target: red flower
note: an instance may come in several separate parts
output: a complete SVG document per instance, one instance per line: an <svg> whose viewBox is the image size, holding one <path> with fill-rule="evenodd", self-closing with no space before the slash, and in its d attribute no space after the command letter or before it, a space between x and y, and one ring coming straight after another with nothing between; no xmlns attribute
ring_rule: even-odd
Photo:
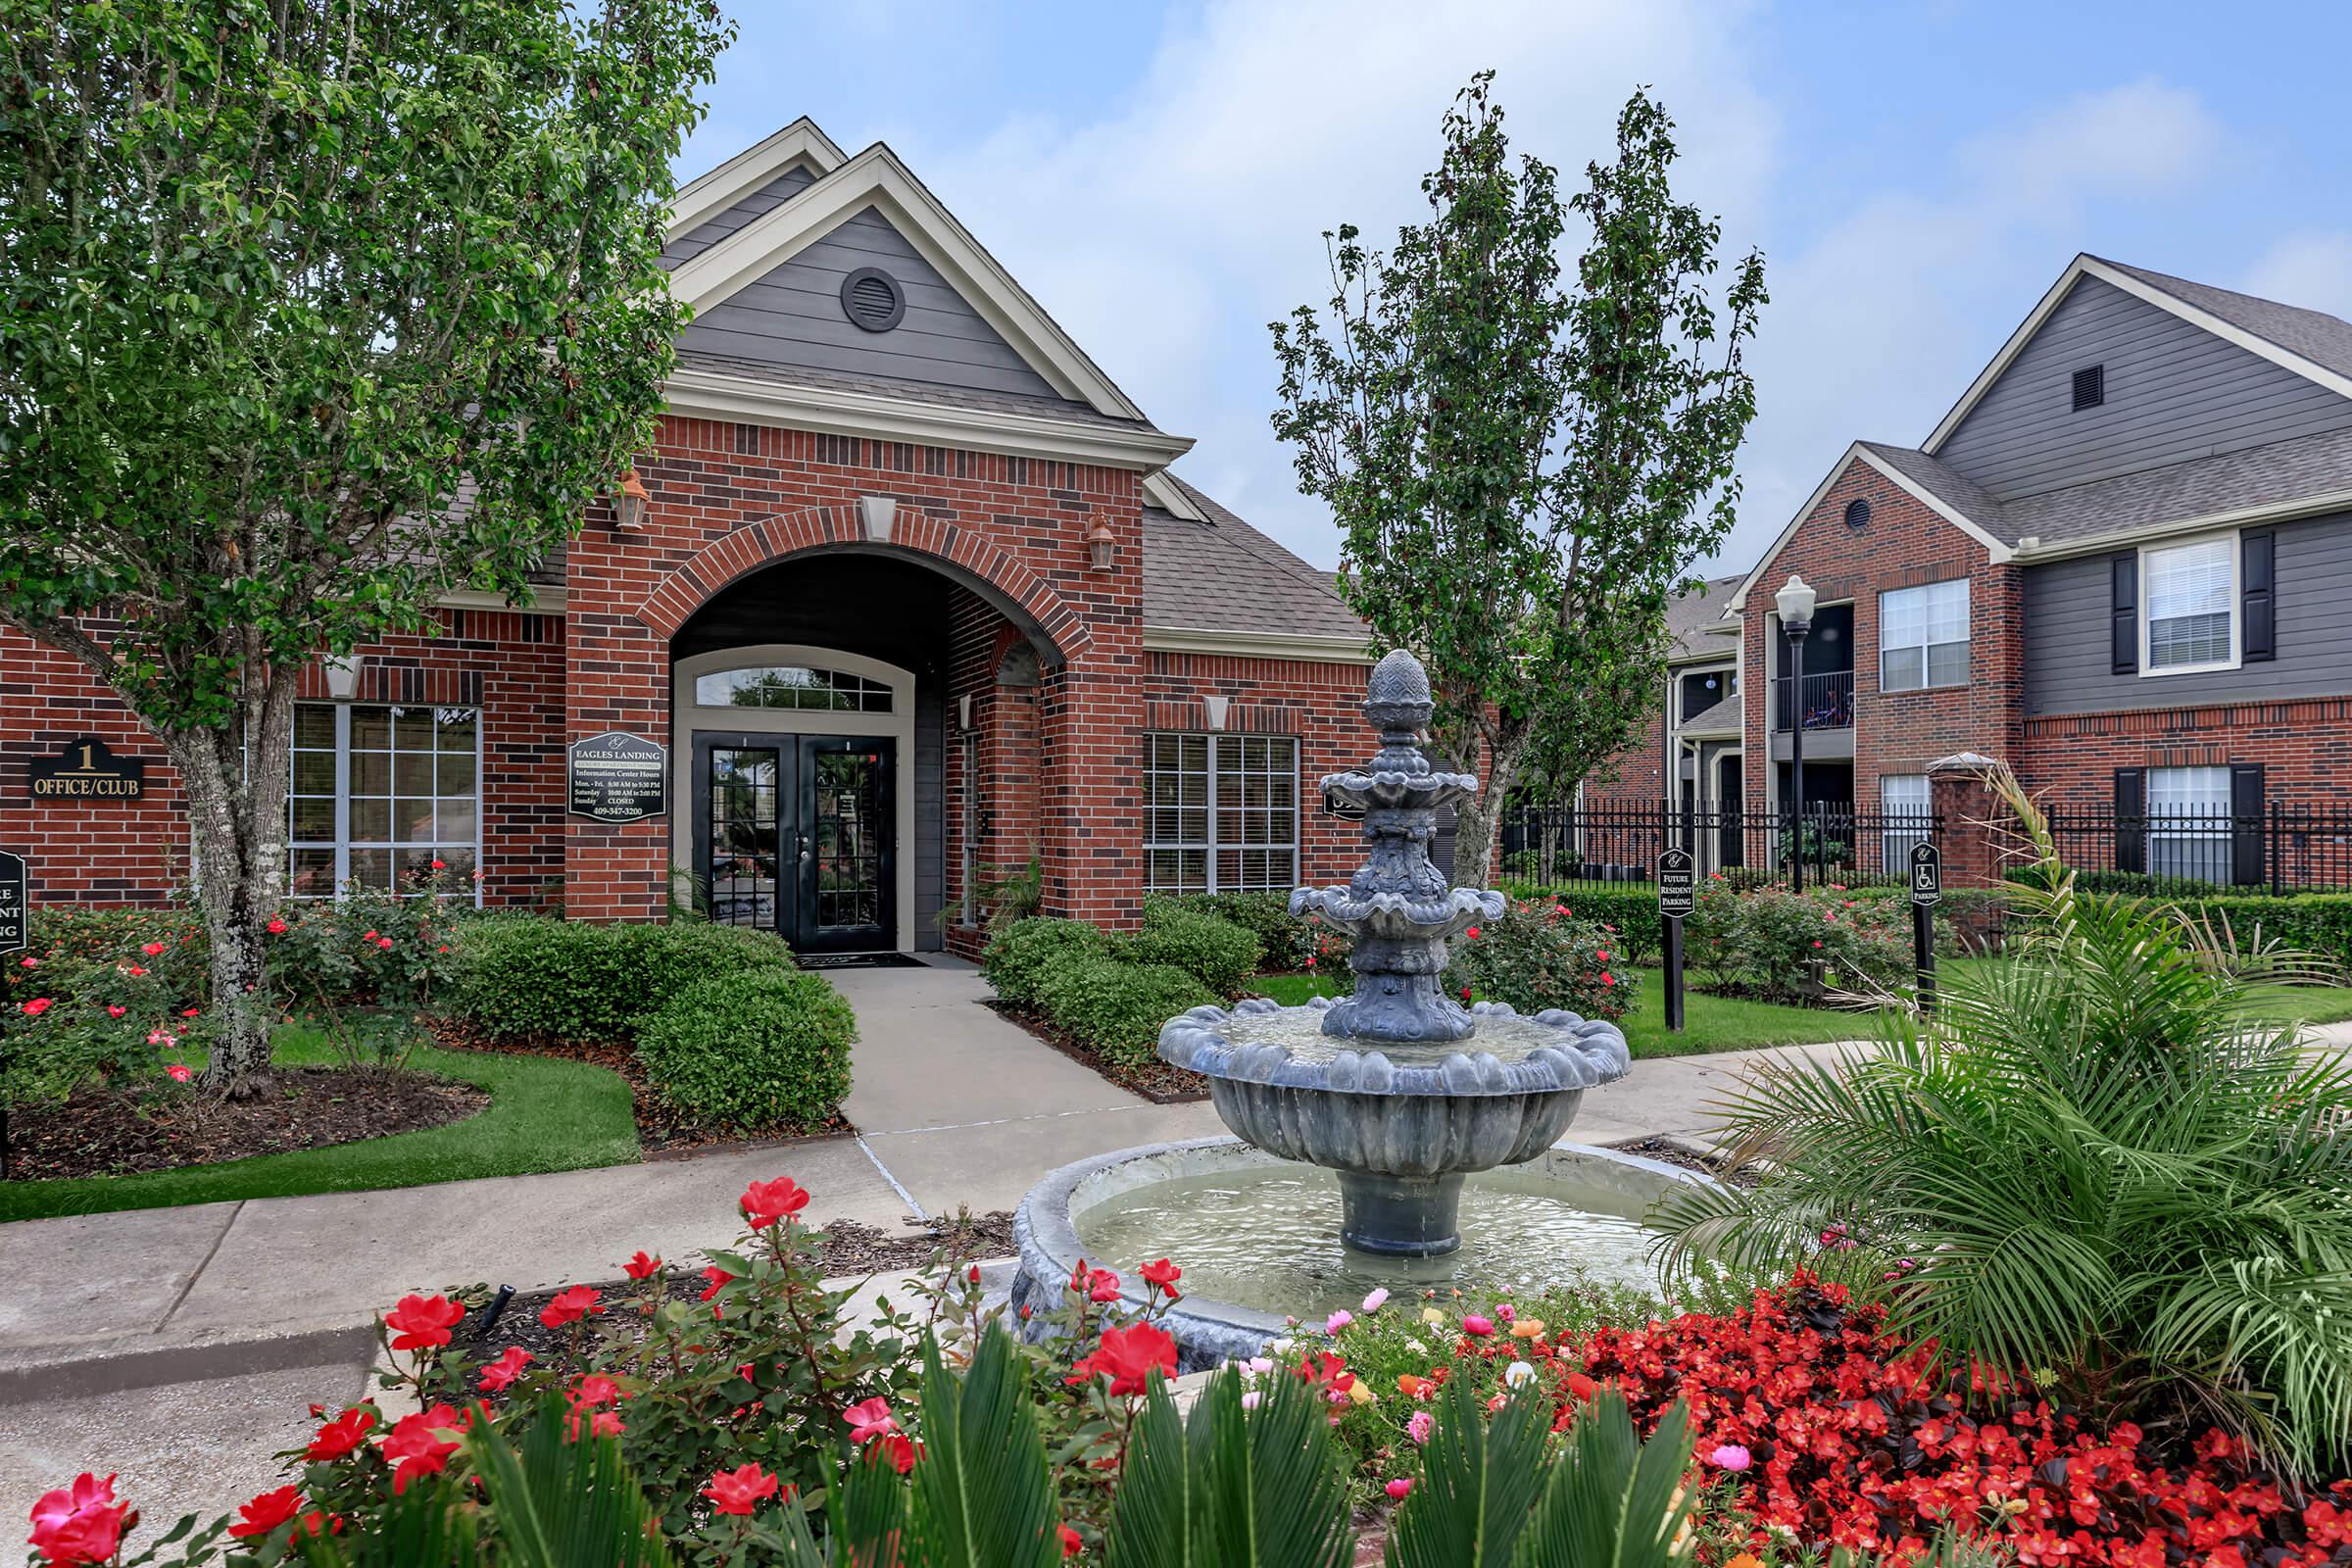
<svg viewBox="0 0 2352 1568"><path fill-rule="evenodd" d="M52 998L32 998L22 1004L21 1009L25 1016L37 1016L49 1009L54 1004Z"/></svg>
<svg viewBox="0 0 2352 1568"><path fill-rule="evenodd" d="M638 1250L630 1260L623 1264L624 1273L631 1279L644 1280L656 1274L662 1268L662 1258L650 1255L644 1250Z"/></svg>
<svg viewBox="0 0 2352 1568"><path fill-rule="evenodd" d="M1078 1555L1083 1551L1084 1544L1078 1533L1066 1524L1058 1525L1058 1532L1062 1557L1066 1559Z"/></svg>
<svg viewBox="0 0 2352 1568"><path fill-rule="evenodd" d="M754 1230L764 1230L796 1214L808 1203L811 1196L787 1177L761 1182L752 1182L739 1200L739 1206Z"/></svg>
<svg viewBox="0 0 2352 1568"><path fill-rule="evenodd" d="M715 1512L749 1517L760 1503L777 1494L782 1486L777 1477L761 1469L757 1462L749 1462L731 1471L719 1471L702 1490L702 1495L711 1498Z"/></svg>
<svg viewBox="0 0 2352 1568"><path fill-rule="evenodd" d="M463 1306L437 1294L428 1298L412 1294L402 1298L393 1310L384 1315L384 1324L399 1335L391 1343L391 1349L398 1350L432 1348L448 1345L452 1337L451 1330L464 1314Z"/></svg>
<svg viewBox="0 0 2352 1568"><path fill-rule="evenodd" d="M576 1380L570 1395L573 1405L593 1407L617 1404L624 1396L618 1385L612 1378L599 1374L586 1374Z"/></svg>
<svg viewBox="0 0 2352 1568"><path fill-rule="evenodd" d="M556 1295L539 1314L539 1321L550 1330L559 1329L592 1314L602 1314L605 1310L599 1299L600 1293L591 1287L573 1286Z"/></svg>
<svg viewBox="0 0 2352 1568"><path fill-rule="evenodd" d="M391 950L395 945L393 939L386 937L377 939L376 946L382 950Z"/></svg>
<svg viewBox="0 0 2352 1568"><path fill-rule="evenodd" d="M266 924L266 930L271 934L282 934L288 929L287 922L282 919L273 917Z"/></svg>
<svg viewBox="0 0 2352 1568"><path fill-rule="evenodd" d="M1470 939L1475 940L1481 936L1481 930L1479 926L1473 925L1466 929L1465 936Z"/></svg>
<svg viewBox="0 0 2352 1568"><path fill-rule="evenodd" d="M908 1473L922 1453L922 1447L903 1434L894 1432L883 1438L875 1451L884 1454L897 1472L902 1475Z"/></svg>
<svg viewBox="0 0 2352 1568"><path fill-rule="evenodd" d="M698 1299L709 1302L729 1283L736 1277L714 1264L707 1266L701 1273L709 1284Z"/></svg>
<svg viewBox="0 0 2352 1568"><path fill-rule="evenodd" d="M518 1347L509 1347L498 1361L483 1368L480 1375L481 1388L489 1392L502 1392L511 1385L528 1363L535 1359L532 1353Z"/></svg>
<svg viewBox="0 0 2352 1568"><path fill-rule="evenodd" d="M1613 987L1616 983L1612 974L1604 970L1599 977L1601 985Z"/></svg>
<svg viewBox="0 0 2352 1568"><path fill-rule="evenodd" d="M144 944L141 949L144 955L151 957L160 956L167 951L167 944L160 941L155 941Z"/></svg>
<svg viewBox="0 0 2352 1568"><path fill-rule="evenodd" d="M438 871L447 868L446 862L438 858L436 858L430 861L429 866L431 870Z"/></svg>
<svg viewBox="0 0 2352 1568"><path fill-rule="evenodd" d="M267 1535L294 1518L301 1508L299 1487L289 1485L260 1494L240 1506L238 1512L242 1522L230 1526L227 1533L232 1538L245 1539Z"/></svg>
<svg viewBox="0 0 2352 1568"><path fill-rule="evenodd" d="M1328 1397L1336 1400L1348 1395L1356 1382L1355 1375L1347 1369L1345 1359L1335 1352L1323 1352L1319 1357L1309 1353L1295 1370L1301 1381L1321 1388Z"/></svg>
<svg viewBox="0 0 2352 1568"><path fill-rule="evenodd" d="M110 1017L119 1018L124 1016L127 1010L124 1006L118 1004L109 1004L106 1009Z"/></svg>
<svg viewBox="0 0 2352 1568"><path fill-rule="evenodd" d="M1119 1275L1107 1269L1097 1268L1088 1276L1089 1298L1095 1303L1108 1303L1117 1301L1120 1297L1121 1284Z"/></svg>
<svg viewBox="0 0 2352 1568"><path fill-rule="evenodd" d="M32 1506L29 1544L53 1565L103 1563L115 1555L133 1516L127 1504L115 1501L113 1474L101 1480L86 1471L75 1478L69 1489L54 1490L42 1495Z"/></svg>
<svg viewBox="0 0 2352 1568"><path fill-rule="evenodd" d="M370 929L363 933L363 941L372 942L378 939L379 934L375 929Z"/></svg>
<svg viewBox="0 0 2352 1568"><path fill-rule="evenodd" d="M378 1413L372 1404L365 1403L346 1408L339 1416L323 1424L304 1450L305 1459L329 1461L343 1457L360 1447L377 1423Z"/></svg>
<svg viewBox="0 0 2352 1568"><path fill-rule="evenodd" d="M172 1063L165 1069L168 1076L176 1082L185 1083L191 1081L193 1074L191 1069L184 1064Z"/></svg>
<svg viewBox="0 0 2352 1568"><path fill-rule="evenodd" d="M455 1438L442 1438L441 1433L465 1431L471 1418L445 1403L437 1403L427 1410L401 1418L381 1443L381 1452L394 1465L393 1494L400 1494L412 1478L440 1472L461 1445Z"/></svg>
<svg viewBox="0 0 2352 1568"><path fill-rule="evenodd" d="M1148 1282L1163 1288L1171 1286L1181 1277L1181 1269L1173 1265L1169 1259L1164 1258L1142 1265L1139 1271Z"/></svg>
<svg viewBox="0 0 2352 1568"><path fill-rule="evenodd" d="M844 1418L852 1427L851 1439L854 1446L862 1446L896 1431L897 1427L887 1399L877 1396L852 1406L844 1412Z"/></svg>
<svg viewBox="0 0 2352 1568"><path fill-rule="evenodd" d="M1142 1322L1104 1332L1095 1351L1073 1364L1073 1375L1064 1381L1072 1385L1084 1383L1099 1375L1110 1376L1109 1394L1114 1396L1145 1393L1154 1369L1172 1378L1177 1370L1176 1343L1170 1335L1152 1324Z"/></svg>

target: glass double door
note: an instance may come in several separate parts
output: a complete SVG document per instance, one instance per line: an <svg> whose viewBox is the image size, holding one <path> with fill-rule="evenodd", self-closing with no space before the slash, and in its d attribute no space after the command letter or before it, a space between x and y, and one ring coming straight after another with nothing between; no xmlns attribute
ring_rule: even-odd
<svg viewBox="0 0 2352 1568"><path fill-rule="evenodd" d="M895 740L891 738L696 732L693 745L696 871L707 891L711 920L772 930L803 953L878 951L896 948Z"/></svg>

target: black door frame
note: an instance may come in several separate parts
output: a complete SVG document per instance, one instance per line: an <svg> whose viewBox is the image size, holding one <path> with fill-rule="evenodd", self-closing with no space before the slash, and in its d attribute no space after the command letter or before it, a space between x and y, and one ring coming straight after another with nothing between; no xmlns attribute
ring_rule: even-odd
<svg viewBox="0 0 2352 1568"><path fill-rule="evenodd" d="M850 736L782 731L740 731L697 729L690 732L692 808L692 869L712 901L717 896L712 876L711 752L717 749L770 752L776 759L778 862L772 925L759 928L773 930L798 952L824 953L897 951L897 859L900 850L897 816L897 736ZM877 924L827 929L815 925L817 864L813 837L815 770L809 759L823 751L866 751L879 758L883 840L877 875Z"/></svg>

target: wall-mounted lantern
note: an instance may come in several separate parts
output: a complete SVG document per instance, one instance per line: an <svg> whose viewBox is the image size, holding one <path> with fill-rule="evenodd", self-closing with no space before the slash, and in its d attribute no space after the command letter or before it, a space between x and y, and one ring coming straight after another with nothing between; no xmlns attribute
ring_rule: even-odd
<svg viewBox="0 0 2352 1568"><path fill-rule="evenodd" d="M1111 570L1116 551L1115 536L1105 523L1099 523L1085 536L1090 564L1093 570L1103 571Z"/></svg>
<svg viewBox="0 0 2352 1568"><path fill-rule="evenodd" d="M650 505L650 493L632 468L624 472L617 492L614 530L625 535L642 535L646 530Z"/></svg>

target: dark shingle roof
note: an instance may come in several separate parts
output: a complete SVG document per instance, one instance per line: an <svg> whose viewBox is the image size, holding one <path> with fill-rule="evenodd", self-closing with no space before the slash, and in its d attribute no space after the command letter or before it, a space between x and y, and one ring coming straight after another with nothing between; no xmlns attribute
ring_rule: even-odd
<svg viewBox="0 0 2352 1568"><path fill-rule="evenodd" d="M2047 546L2236 512L2352 493L2352 429L2313 435L2261 447L2185 462L2016 500L2007 505L2001 536L2013 541L2034 536Z"/></svg>
<svg viewBox="0 0 2352 1568"><path fill-rule="evenodd" d="M1368 630L1336 592L1330 574L1318 570L1195 488L1169 475L1209 520L1198 523L1153 507L1144 508L1144 624L1150 628L1237 632L1344 639L1368 644Z"/></svg>
<svg viewBox="0 0 2352 1568"><path fill-rule="evenodd" d="M1701 586L1669 603L1665 624L1675 652L1670 657L1697 657L1734 652L1734 644L1720 637L1709 637L1709 633L1727 625L1722 618L1727 605L1747 575L1743 573L1706 580Z"/></svg>
<svg viewBox="0 0 2352 1568"><path fill-rule="evenodd" d="M1998 537L2009 538L2002 525L2003 504L1977 483L1935 457L1915 449L1865 441L1859 444L1976 525Z"/></svg>
<svg viewBox="0 0 2352 1568"><path fill-rule="evenodd" d="M2093 258L2144 283L2222 319L2238 328L2338 373L2352 377L2352 323L2333 316L2204 284L2103 258Z"/></svg>

